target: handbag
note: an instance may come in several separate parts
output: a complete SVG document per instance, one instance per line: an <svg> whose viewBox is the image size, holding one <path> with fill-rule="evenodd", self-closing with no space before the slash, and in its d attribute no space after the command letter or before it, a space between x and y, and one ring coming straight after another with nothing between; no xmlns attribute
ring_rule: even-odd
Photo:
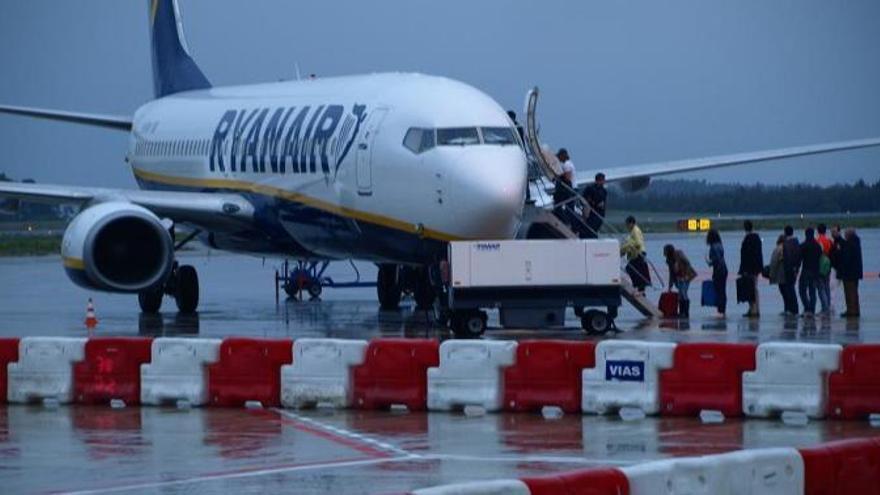
<svg viewBox="0 0 880 495"><path fill-rule="evenodd" d="M717 305L717 295L715 289L714 284L712 280L706 280L702 282L701 295L701 306L707 306L711 307Z"/></svg>
<svg viewBox="0 0 880 495"><path fill-rule="evenodd" d="M739 276L736 281L736 295L738 303L752 303L755 299L755 285L754 281L751 277Z"/></svg>

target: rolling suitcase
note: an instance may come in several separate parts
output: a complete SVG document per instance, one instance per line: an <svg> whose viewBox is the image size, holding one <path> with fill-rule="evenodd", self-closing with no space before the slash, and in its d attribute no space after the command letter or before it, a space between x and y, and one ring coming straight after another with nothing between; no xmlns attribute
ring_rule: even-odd
<svg viewBox="0 0 880 495"><path fill-rule="evenodd" d="M673 318L678 316L679 300L679 294L676 292L668 291L662 293L659 300L659 308L665 318Z"/></svg>
<svg viewBox="0 0 880 495"><path fill-rule="evenodd" d="M752 303L755 299L755 285L750 277L739 276L736 281L736 294L738 303Z"/></svg>
<svg viewBox="0 0 880 495"><path fill-rule="evenodd" d="M706 306L713 307L717 305L717 293L716 295L714 284L712 280L706 280L702 282L701 301L701 305Z"/></svg>

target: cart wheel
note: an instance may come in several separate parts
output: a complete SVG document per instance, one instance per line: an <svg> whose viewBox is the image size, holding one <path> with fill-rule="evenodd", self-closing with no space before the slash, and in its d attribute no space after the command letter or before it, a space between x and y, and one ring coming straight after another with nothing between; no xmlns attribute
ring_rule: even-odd
<svg viewBox="0 0 880 495"><path fill-rule="evenodd" d="M453 332L457 338L478 338L483 335L486 329L487 319L487 314L482 311L469 311L453 316Z"/></svg>
<svg viewBox="0 0 880 495"><path fill-rule="evenodd" d="M602 311L593 309L586 311L581 318L582 328L589 334L605 334L611 327L611 320L608 314Z"/></svg>
<svg viewBox="0 0 880 495"><path fill-rule="evenodd" d="M321 296L322 292L322 284L318 281L312 281L308 287L307 291L312 299L317 299Z"/></svg>

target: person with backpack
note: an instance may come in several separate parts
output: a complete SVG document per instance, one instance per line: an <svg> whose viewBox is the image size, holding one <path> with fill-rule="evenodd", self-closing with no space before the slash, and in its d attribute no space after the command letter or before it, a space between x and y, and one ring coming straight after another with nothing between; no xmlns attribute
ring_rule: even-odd
<svg viewBox="0 0 880 495"><path fill-rule="evenodd" d="M775 285L779 286L780 292L784 299L785 295L783 293L782 286L785 282L783 257L785 240L785 235L780 235L777 240L776 245L771 255L770 263L767 268L767 277L771 285Z"/></svg>
<svg viewBox="0 0 880 495"><path fill-rule="evenodd" d="M626 273L630 276L633 285L639 294L644 295L645 288L651 284L649 268L646 259L646 248L644 236L634 217L629 215L625 221L626 226L629 231L629 235L620 246L620 252L627 258Z"/></svg>
<svg viewBox="0 0 880 495"><path fill-rule="evenodd" d="M805 237L804 241L800 246L800 257L801 261L800 274L798 282L798 287L799 293L804 310L804 316L810 318L814 316L816 307L817 297L817 284L819 277L819 271L820 259L822 255L822 247L815 239L814 228L810 227L805 230Z"/></svg>
<svg viewBox="0 0 880 495"><path fill-rule="evenodd" d="M669 282L668 286L670 291L674 285L678 293L678 310L680 318L689 318L690 300L688 294L690 283L696 278L697 274L684 252L675 248L671 243L664 246L663 251L669 271Z"/></svg>
<svg viewBox="0 0 880 495"><path fill-rule="evenodd" d="M744 229L746 233L741 245L740 256L740 266L738 274L745 279L750 286L753 296L752 300L748 301L750 307L744 317L756 318L760 316L757 286L758 279L762 272L764 264L761 239L759 235L753 231L754 227L750 220L744 221Z"/></svg>
<svg viewBox="0 0 880 495"><path fill-rule="evenodd" d="M831 303L830 276L832 267L831 254L833 247L833 241L827 234L827 225L820 223L817 227L817 233L816 240L822 248L822 255L819 266L819 277L817 281L818 298L821 305L823 315L830 315L831 311Z"/></svg>

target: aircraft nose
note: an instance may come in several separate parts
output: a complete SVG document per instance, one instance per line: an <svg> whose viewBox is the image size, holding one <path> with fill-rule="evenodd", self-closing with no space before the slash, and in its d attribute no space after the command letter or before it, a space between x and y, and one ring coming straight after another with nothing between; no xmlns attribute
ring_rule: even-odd
<svg viewBox="0 0 880 495"><path fill-rule="evenodd" d="M521 219L527 178L525 157L520 149L511 146L495 150L486 150L466 161L467 169L460 174L461 180L454 193L460 225L464 237L478 239L496 239L511 238L515 235Z"/></svg>

